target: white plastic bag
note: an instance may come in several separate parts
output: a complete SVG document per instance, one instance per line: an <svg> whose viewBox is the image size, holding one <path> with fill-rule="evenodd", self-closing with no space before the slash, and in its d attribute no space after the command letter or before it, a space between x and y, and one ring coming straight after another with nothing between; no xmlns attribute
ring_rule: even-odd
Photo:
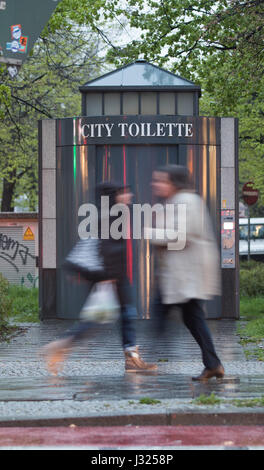
<svg viewBox="0 0 264 470"><path fill-rule="evenodd" d="M111 282L101 282L96 284L95 284L82 309L80 315L80 319L83 321L88 321L100 323L109 323L114 322L118 319L119 315L120 307L117 296L116 289L115 285Z"/></svg>

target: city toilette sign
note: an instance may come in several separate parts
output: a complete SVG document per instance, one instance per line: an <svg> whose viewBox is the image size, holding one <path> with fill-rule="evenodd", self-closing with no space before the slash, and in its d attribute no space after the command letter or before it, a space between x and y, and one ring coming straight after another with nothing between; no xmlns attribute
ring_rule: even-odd
<svg viewBox="0 0 264 470"><path fill-rule="evenodd" d="M132 144L199 144L220 145L220 122L218 118L213 118L190 116L167 116L157 115L153 116L141 115L135 116L92 116L61 119L57 119L57 146L87 145Z"/></svg>
<svg viewBox="0 0 264 470"><path fill-rule="evenodd" d="M113 123L109 122L107 123L86 123L81 126L81 135L84 139L103 138L101 137L111 138L114 134L118 133L120 137L172 137L174 136L179 137L193 137L193 124L180 122L175 123L171 122L168 123L164 122L140 122L142 123L134 122L129 123L125 122Z"/></svg>

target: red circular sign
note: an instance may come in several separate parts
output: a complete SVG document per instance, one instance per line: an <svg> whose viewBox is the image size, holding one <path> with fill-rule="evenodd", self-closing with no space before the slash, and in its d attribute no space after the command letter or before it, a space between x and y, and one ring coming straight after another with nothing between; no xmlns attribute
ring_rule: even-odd
<svg viewBox="0 0 264 470"><path fill-rule="evenodd" d="M249 182L243 185L242 193L243 199L246 204L250 206L256 204L256 203L258 200L259 195L259 191L256 189L254 189L254 184L253 182Z"/></svg>

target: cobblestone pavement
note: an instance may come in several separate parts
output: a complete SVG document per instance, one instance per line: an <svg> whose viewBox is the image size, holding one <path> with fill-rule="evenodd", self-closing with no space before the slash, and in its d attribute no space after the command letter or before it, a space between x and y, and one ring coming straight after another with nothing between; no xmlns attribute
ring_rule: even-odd
<svg viewBox="0 0 264 470"><path fill-rule="evenodd" d="M255 398L264 395L264 365L256 361L247 361L236 333L236 322L227 320L208 322L213 335L217 351L226 369L227 377L220 383L214 380L206 384L194 384L191 380L191 376L200 372L202 368L199 348L180 321L171 322L167 335L154 345L151 338L151 321L138 321L138 342L142 347L143 358L148 361L157 361L159 366L158 372L153 374L124 374L124 363L119 331L116 325L103 325L97 328L76 347L58 378L50 378L38 353L40 347L61 335L63 331L71 327L71 322L52 321L38 325L22 325L26 330L9 342L0 345L0 418L12 419L21 417L74 416L84 416L90 414L119 414L123 412L134 413L156 413L177 408L183 410L193 409L192 399L203 394L208 395L213 392L225 401L235 398ZM140 404L140 400L145 397L160 401L151 405ZM224 402L217 406L220 411L228 406Z"/></svg>

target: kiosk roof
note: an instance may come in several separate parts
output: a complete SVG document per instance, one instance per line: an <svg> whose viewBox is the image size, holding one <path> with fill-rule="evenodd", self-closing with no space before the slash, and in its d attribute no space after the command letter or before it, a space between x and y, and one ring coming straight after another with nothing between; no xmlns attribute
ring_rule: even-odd
<svg viewBox="0 0 264 470"><path fill-rule="evenodd" d="M144 60L137 60L137 61L102 76L86 83L81 89L82 90L99 87L109 88L114 87L126 88L137 87L141 88L152 87L169 87L185 87L190 89L194 88L195 89L200 88L192 82L163 69L151 64Z"/></svg>

